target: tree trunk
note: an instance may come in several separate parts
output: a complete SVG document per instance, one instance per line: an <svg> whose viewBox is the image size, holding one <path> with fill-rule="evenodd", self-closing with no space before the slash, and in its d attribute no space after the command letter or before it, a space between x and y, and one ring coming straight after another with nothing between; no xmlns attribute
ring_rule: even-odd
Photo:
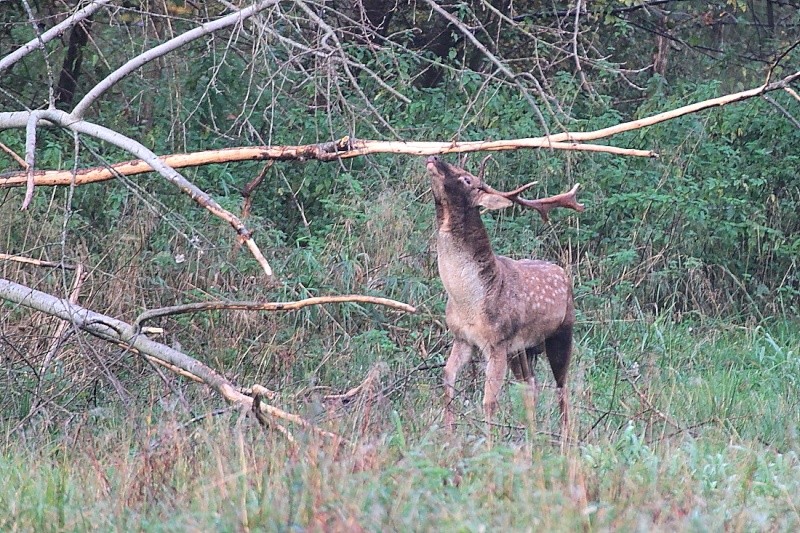
<svg viewBox="0 0 800 533"><path fill-rule="evenodd" d="M80 74L84 48L88 40L89 28L91 24L91 16L83 21L75 25L71 31L66 55L63 62L57 87L55 93L55 99L60 108L65 109L71 108Z"/></svg>

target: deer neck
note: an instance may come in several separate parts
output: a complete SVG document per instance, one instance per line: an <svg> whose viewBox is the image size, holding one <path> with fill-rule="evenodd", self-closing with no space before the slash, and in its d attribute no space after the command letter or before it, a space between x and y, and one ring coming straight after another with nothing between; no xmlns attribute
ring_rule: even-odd
<svg viewBox="0 0 800 533"><path fill-rule="evenodd" d="M458 306L474 306L484 300L491 286L497 282L499 275L499 265L491 247L488 234L484 226L478 208L456 209L448 209L446 205L437 203L437 260L440 277L452 303Z"/></svg>

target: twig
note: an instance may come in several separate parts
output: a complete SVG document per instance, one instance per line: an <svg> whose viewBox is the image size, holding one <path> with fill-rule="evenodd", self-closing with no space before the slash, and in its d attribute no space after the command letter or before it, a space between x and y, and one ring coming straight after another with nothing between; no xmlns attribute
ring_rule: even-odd
<svg viewBox="0 0 800 533"><path fill-rule="evenodd" d="M671 418L671 417L654 406L643 392L639 390L632 379L627 376L622 377L628 382L633 390L647 409L652 411L660 418L670 425L679 430L682 429L680 425Z"/></svg>
<svg viewBox="0 0 800 533"><path fill-rule="evenodd" d="M323 401L338 401L342 403L347 403L356 396L366 391L368 392L373 390L376 383L379 383L382 374L387 368L386 363L378 363L371 368L362 382L358 385L341 394L332 394L323 396Z"/></svg>
<svg viewBox="0 0 800 533"><path fill-rule="evenodd" d="M5 152L20 165L23 169L27 169L27 164L24 159L15 152L10 148L3 143L0 142L0 148Z"/></svg>
<svg viewBox="0 0 800 533"><path fill-rule="evenodd" d="M46 261L22 256L0 253L0 260L6 260L43 267L60 268L68 270L74 270L76 266L59 262Z"/></svg>
<svg viewBox="0 0 800 533"><path fill-rule="evenodd" d="M574 24L573 33L571 41L573 58L575 63L576 70L579 74L581 85L588 94L593 95L593 93L581 65L580 57L578 51L578 40L580 24L580 16L583 9L582 6L582 0L576 0L574 19Z"/></svg>
<svg viewBox="0 0 800 533"><path fill-rule="evenodd" d="M781 112L796 128L800 129L800 121L796 118L778 102L769 95L764 95L763 98Z"/></svg>
<svg viewBox="0 0 800 533"><path fill-rule="evenodd" d="M287 440L291 445L296 446L296 440L288 429L281 425L273 421L269 421L263 413L261 403L261 394L255 394L253 400L252 408L251 410L260 425L264 428L273 428L279 431Z"/></svg>

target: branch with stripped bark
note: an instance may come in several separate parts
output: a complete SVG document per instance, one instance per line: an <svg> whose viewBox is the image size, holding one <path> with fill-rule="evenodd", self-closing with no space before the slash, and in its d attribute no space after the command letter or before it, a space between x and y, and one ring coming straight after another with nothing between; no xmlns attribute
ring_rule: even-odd
<svg viewBox="0 0 800 533"><path fill-rule="evenodd" d="M487 151L503 151L538 148L599 152L638 157L659 157L654 151L630 149L587 143L630 131L654 125L686 115L760 96L775 90L793 91L789 85L800 78L800 71L778 80L749 90L699 102L648 117L589 132L566 132L549 136L491 141L452 142L390 141L354 139L348 137L325 143L305 145L241 147L184 154L175 154L158 157L159 162L173 169L250 160L309 160L332 161L379 153L403 154L416 156ZM118 175L128 176L152 172L154 167L140 159L115 164L110 167L96 167L81 169L74 176L72 171L37 171L32 173L35 186L80 185L113 179ZM25 186L30 175L26 170L0 175L0 188ZM0 112L0 130L3 126L4 114Z"/></svg>
<svg viewBox="0 0 800 533"><path fill-rule="evenodd" d="M204 151L187 154L175 154L158 157L163 164L176 169L251 160L296 161L316 160L326 162L373 154L385 153L415 155L425 155L487 151L503 151L527 148L549 148L563 150L603 152L619 155L643 157L658 157L654 151L627 149L610 146L569 142L556 142L544 137L491 141L457 142L391 141L353 139L348 136L338 140L325 143L305 145L241 147ZM117 163L109 167L95 167L82 169L73 175L73 171L37 171L33 173L34 185L39 186L80 185L114 179L118 175L128 176L152 172L153 168L141 159ZM25 186L28 176L26 171L0 175L0 188Z"/></svg>

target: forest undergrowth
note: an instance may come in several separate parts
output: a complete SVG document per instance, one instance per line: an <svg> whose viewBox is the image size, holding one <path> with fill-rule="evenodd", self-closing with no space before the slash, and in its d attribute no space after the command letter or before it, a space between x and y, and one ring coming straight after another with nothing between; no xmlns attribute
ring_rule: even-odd
<svg viewBox="0 0 800 533"><path fill-rule="evenodd" d="M687 324L657 317L653 319L582 323L570 389L574 415L567 446L561 446L553 389L541 393L534 427L529 424L518 385L508 388L489 445L479 411L480 383L470 371L460 384L458 427L452 436L441 427L440 371L410 370L421 358L394 362L395 355L362 346L341 354L338 364L352 359L350 375L358 375L361 365L387 363L378 382L347 404L324 403L315 388L286 389L279 395L280 406L303 414L347 440L338 444L296 430L294 446L279 432L263 428L240 412L219 409L219 402L197 390L183 390L188 408L154 379L129 406L113 401L51 424L35 419L22 426L6 425L1 457L0 526L5 530L320 530L324 531L538 529L571 530L677 530L792 531L799 526L798 388L800 341L795 324L777 320L747 327L716 321Z"/></svg>

